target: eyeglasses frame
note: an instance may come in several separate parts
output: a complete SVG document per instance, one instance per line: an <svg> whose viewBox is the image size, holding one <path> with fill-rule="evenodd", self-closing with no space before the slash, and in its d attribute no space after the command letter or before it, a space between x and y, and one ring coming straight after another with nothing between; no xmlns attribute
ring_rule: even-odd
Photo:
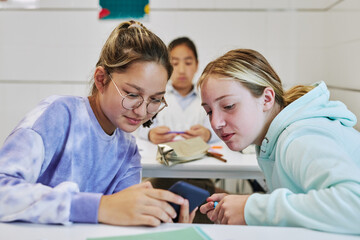
<svg viewBox="0 0 360 240"><path fill-rule="evenodd" d="M128 110L133 110L138 108L145 102L147 104L146 107L146 112L149 114L155 115L156 114L163 110L166 107L168 107L168 105L164 97L162 97L161 101L165 104L164 106L160 108L155 112L154 113L148 112L148 107L151 102L147 102L143 97L144 96L138 95L140 96L142 100L140 104L136 107L130 108L125 107L124 104L124 99L130 94L125 94L127 95L123 96L115 82L113 80L110 73L108 73L110 79L114 85L117 91L122 98L122 102L121 100L122 107L123 107Z"/></svg>

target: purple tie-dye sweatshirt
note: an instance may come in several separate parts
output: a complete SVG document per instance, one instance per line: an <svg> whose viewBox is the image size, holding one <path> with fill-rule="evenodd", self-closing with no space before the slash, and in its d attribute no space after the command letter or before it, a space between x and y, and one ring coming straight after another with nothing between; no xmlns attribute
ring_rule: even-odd
<svg viewBox="0 0 360 240"><path fill-rule="evenodd" d="M72 222L83 222L96 223L100 199L103 194L112 194L140 182L141 168L140 158L134 137L118 129L110 136L103 131L90 106L87 98L68 96L52 96L43 101L23 119L6 140L0 151L0 221L7 222L19 220L37 223L57 223L66 224Z"/></svg>

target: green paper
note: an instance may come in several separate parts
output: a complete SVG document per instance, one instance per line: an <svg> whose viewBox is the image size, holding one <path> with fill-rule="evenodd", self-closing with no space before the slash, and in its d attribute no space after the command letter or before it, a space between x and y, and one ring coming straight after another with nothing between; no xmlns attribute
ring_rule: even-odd
<svg viewBox="0 0 360 240"><path fill-rule="evenodd" d="M175 240L182 240L186 239L197 240L209 240L211 239L200 227L194 226L196 227L189 227L177 230L173 230L158 232L139 234L135 235L117 236L111 237L91 238L87 238L87 240L125 240L123 239L132 240L170 240L168 239Z"/></svg>

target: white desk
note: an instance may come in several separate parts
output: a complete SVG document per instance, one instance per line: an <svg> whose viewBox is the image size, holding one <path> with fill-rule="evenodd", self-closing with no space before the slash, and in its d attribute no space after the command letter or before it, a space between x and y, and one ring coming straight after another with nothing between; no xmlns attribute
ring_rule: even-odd
<svg viewBox="0 0 360 240"><path fill-rule="evenodd" d="M231 151L223 142L217 143L214 145L221 145L223 149L216 149L216 151L222 154L227 161L226 163L211 157L206 157L202 159L183 164L178 164L170 167L163 165L156 161L157 145L151 143L147 141L137 138L137 142L142 158L141 162L142 162L143 169L142 173L143 177L155 177L178 178L220 178L224 179L227 178L250 179L264 178L263 174L257 163L255 154L242 154L238 152Z"/></svg>
<svg viewBox="0 0 360 240"><path fill-rule="evenodd" d="M84 240L88 238L110 237L117 236L150 233L158 231L163 231L174 230L195 225L199 227L214 240L233 239L260 240L258 239L293 240L302 240L306 239L317 240L359 240L360 236L343 235L320 232L302 228L268 227L246 226L215 225L211 224L163 224L158 227L126 227L112 226L100 224L74 224L69 226L55 225L46 225L26 223L0 223L0 239L19 240Z"/></svg>

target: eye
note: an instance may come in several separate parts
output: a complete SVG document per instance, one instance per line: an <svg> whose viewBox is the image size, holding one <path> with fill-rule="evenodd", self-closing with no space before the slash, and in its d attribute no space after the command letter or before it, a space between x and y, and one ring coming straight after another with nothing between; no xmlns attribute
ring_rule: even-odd
<svg viewBox="0 0 360 240"><path fill-rule="evenodd" d="M224 109L229 110L233 109L235 106L235 104L230 104L232 105L228 105L224 106Z"/></svg>
<svg viewBox="0 0 360 240"><path fill-rule="evenodd" d="M162 99L163 98L152 98L149 100L153 103L161 103Z"/></svg>
<svg viewBox="0 0 360 240"><path fill-rule="evenodd" d="M173 61L175 60L171 61L171 65L176 66L178 65L178 61Z"/></svg>
<svg viewBox="0 0 360 240"><path fill-rule="evenodd" d="M138 94L126 92L128 98L130 98L135 99L140 97L140 95Z"/></svg>
<svg viewBox="0 0 360 240"><path fill-rule="evenodd" d="M206 112L207 116L211 116L212 112L213 111L208 111Z"/></svg>

